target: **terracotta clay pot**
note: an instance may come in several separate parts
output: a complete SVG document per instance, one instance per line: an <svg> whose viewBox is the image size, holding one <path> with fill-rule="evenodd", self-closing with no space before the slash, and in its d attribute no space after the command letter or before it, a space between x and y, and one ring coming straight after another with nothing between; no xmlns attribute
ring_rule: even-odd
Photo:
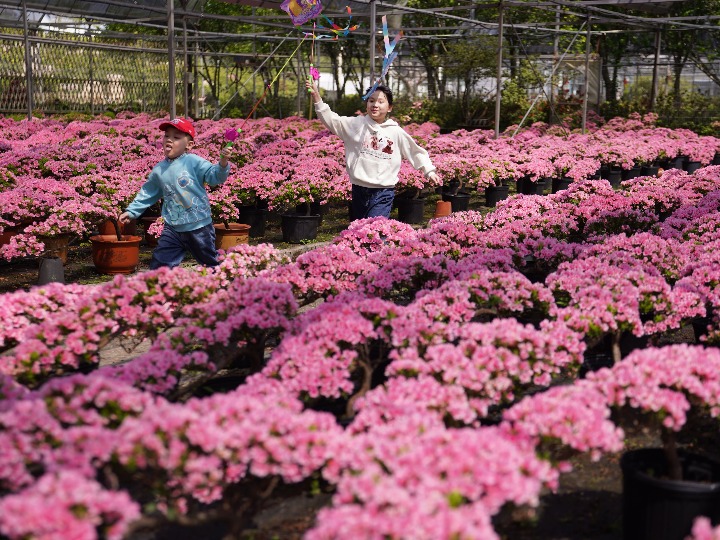
<svg viewBox="0 0 720 540"><path fill-rule="evenodd" d="M123 235L137 235L137 224L136 220L132 220L127 223L119 223L122 236ZM111 235L116 234L115 228L111 220L106 220L101 223L98 227L99 235Z"/></svg>
<svg viewBox="0 0 720 540"><path fill-rule="evenodd" d="M6 227L0 234L0 246L6 245L6 244L10 243L11 239L15 236L23 232L23 227Z"/></svg>
<svg viewBox="0 0 720 540"><path fill-rule="evenodd" d="M135 271L139 262L139 247L142 239L140 236L126 235L122 235L122 240L118 240L116 234L110 235L98 235L90 238L92 249L92 255L93 261L98 272L105 274L129 274Z"/></svg>
<svg viewBox="0 0 720 540"><path fill-rule="evenodd" d="M68 249L70 234L61 234L61 235L50 237L38 236L38 240L43 242L45 246L45 250L42 256L49 257L56 257L60 259L64 265L67 261Z"/></svg>
<svg viewBox="0 0 720 540"><path fill-rule="evenodd" d="M437 201L436 205L436 209L434 214L434 218L449 216L452 212L452 205L450 201Z"/></svg>
<svg viewBox="0 0 720 540"><path fill-rule="evenodd" d="M247 224L237 223L229 223L227 227L223 224L214 224L216 239L216 249L226 251L235 246L241 244L248 244L251 226Z"/></svg>

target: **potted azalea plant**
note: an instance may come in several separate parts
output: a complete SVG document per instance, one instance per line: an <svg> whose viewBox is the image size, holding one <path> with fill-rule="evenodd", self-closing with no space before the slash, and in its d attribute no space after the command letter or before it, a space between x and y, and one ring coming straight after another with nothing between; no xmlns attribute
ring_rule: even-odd
<svg viewBox="0 0 720 540"><path fill-rule="evenodd" d="M661 446L627 450L622 456L621 467L623 474L623 520L624 538L662 540L683 538L690 533L694 519L699 516L709 516L715 524L720 523L720 463L701 453L703 445L687 450L680 445L685 430L693 425L702 425L703 419L713 419L715 427L720 408L720 351L714 348L680 344L636 351L614 366L589 375L589 379L606 397L608 403L621 418L628 412L637 421L638 415L646 420L643 424L654 428L660 435Z"/></svg>
<svg viewBox="0 0 720 540"><path fill-rule="evenodd" d="M262 188L270 209L279 211L284 241L294 243L314 239L322 219L322 207L330 202L347 200L350 189L350 185L342 166L336 158L325 156L316 156L306 153L300 155L280 169L281 172L273 177L279 181L272 186L267 178Z"/></svg>
<svg viewBox="0 0 720 540"><path fill-rule="evenodd" d="M421 223L424 217L424 208L425 200L424 191L427 189L435 189L441 186L441 184L425 177L423 172L415 169L407 162L403 160L398 175L398 181L395 187L396 193L394 203L398 210L398 220L405 223L412 224Z"/></svg>
<svg viewBox="0 0 720 540"><path fill-rule="evenodd" d="M59 257L66 263L67 247L71 236L85 236L97 220L104 216L110 215L97 196L84 196L65 183L48 179L27 181L13 189L0 194L3 209L1 222L4 227L15 227L15 233L1 249L2 257L8 260L21 257L46 255Z"/></svg>
<svg viewBox="0 0 720 540"><path fill-rule="evenodd" d="M236 245L241 244L247 244L249 240L250 225L238 222L240 214L238 200L236 193L233 189L233 185L227 182L210 190L208 194L215 231L216 237L216 249L227 250Z"/></svg>
<svg viewBox="0 0 720 540"><path fill-rule="evenodd" d="M477 187L478 181L481 177L481 169L482 156L466 150L457 154L441 154L434 159L437 169L437 173L443 182L443 196L448 196L452 197L462 193L467 194L467 191L463 191L463 187L470 188Z"/></svg>
<svg viewBox="0 0 720 540"><path fill-rule="evenodd" d="M91 186L94 198L105 211L101 219L96 220L99 234L90 237L93 261L97 271L104 274L128 274L135 271L139 263L140 243L142 239L137 233L136 222L124 225L119 222L119 215L131 202L144 183L144 176L136 172L128 172L122 165L119 170L99 172L93 175ZM81 176L71 180L85 186Z"/></svg>

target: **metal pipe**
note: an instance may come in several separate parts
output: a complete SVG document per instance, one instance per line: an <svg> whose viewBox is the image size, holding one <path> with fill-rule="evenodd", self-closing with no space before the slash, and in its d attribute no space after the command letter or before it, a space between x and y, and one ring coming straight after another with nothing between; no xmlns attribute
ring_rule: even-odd
<svg viewBox="0 0 720 540"><path fill-rule="evenodd" d="M296 52L297 74L297 85L296 100L297 116L301 117L303 113L302 106L302 93L305 89L302 84L302 73L301 58L300 49L301 39L298 34L297 41L298 44Z"/></svg>
<svg viewBox="0 0 720 540"><path fill-rule="evenodd" d="M189 108L189 96L190 74L188 67L188 60L189 58L188 53L187 30L187 23L184 16L182 21L183 25L183 98L184 114L186 117L190 117Z"/></svg>
<svg viewBox="0 0 720 540"><path fill-rule="evenodd" d="M27 17L26 0L23 0L23 14L24 36L25 55L26 73L26 85L28 114L28 120L32 120L32 112L34 108L33 95L32 66L31 50L30 46L29 37L28 21Z"/></svg>
<svg viewBox="0 0 720 540"><path fill-rule="evenodd" d="M376 26L376 0L370 0L370 86L372 86L375 80L375 66L376 46L375 42L377 29Z"/></svg>
<svg viewBox="0 0 720 540"><path fill-rule="evenodd" d="M200 76L198 68L198 64L200 56L199 46L199 42L196 40L195 47L195 56L193 60L194 89L193 96L194 100L194 104L195 118L200 118L200 107L199 103L200 91Z"/></svg>
<svg viewBox="0 0 720 540"><path fill-rule="evenodd" d="M498 31L497 71L496 76L496 89L495 112L495 139L499 138L500 128L501 91L502 83L502 64L503 58L502 54L503 44L503 28L504 10L503 1L501 0L499 4Z"/></svg>
<svg viewBox="0 0 720 540"><path fill-rule="evenodd" d="M582 112L581 129L582 135L586 133L588 102L589 80L590 75L589 68L589 64L591 41L591 27L590 18L589 15L587 19L586 38L585 70L584 90L583 95L583 105Z"/></svg>
<svg viewBox="0 0 720 540"><path fill-rule="evenodd" d="M661 44L661 33L660 29L657 29L655 39L655 53L654 57L652 81L649 107L649 111L654 111L655 104L657 96L658 82L658 69Z"/></svg>
<svg viewBox="0 0 720 540"><path fill-rule="evenodd" d="M173 119L176 117L176 104L175 75L175 50L174 27L174 0L167 0L167 10L168 28L167 32L168 36L168 49L169 71L169 92L170 118Z"/></svg>
<svg viewBox="0 0 720 540"><path fill-rule="evenodd" d="M557 32L560 26L560 6L556 6L555 15L555 29L556 31L553 38L553 55L552 72L554 73L557 64L559 51L559 35ZM549 107L550 113L549 123L554 123L555 117L555 89L554 78L551 77L550 82Z"/></svg>
<svg viewBox="0 0 720 540"><path fill-rule="evenodd" d="M88 49L89 55L89 69L90 91L90 114L94 116L94 90L95 84L94 86L93 53L92 48ZM92 36L90 36L90 41L92 41Z"/></svg>

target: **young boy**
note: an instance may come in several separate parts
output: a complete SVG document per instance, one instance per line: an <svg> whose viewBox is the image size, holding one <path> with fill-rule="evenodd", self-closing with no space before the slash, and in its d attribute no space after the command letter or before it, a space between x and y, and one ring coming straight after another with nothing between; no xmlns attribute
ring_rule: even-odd
<svg viewBox="0 0 720 540"><path fill-rule="evenodd" d="M412 138L393 120L387 117L392 110L393 96L391 90L385 86L379 85L376 90L367 100L366 115L354 117L342 117L332 111L328 105L323 102L316 85L313 80L308 80L305 85L311 93L318 117L330 131L341 138L344 143L347 169L352 185L352 214L354 219L380 216L389 217L391 211L402 158L407 159L415 169L422 171L428 179L437 181L435 169L426 150L418 146Z"/></svg>
<svg viewBox="0 0 720 540"><path fill-rule="evenodd" d="M221 151L221 158L217 166L204 159L188 152L193 148L196 131L191 121L183 117L160 123L160 129L164 131L163 144L165 159L153 168L147 180L126 210L119 218L123 224L138 217L162 197L163 201L161 213L164 220L163 232L153 253L150 268L155 269L163 266L176 267L181 263L188 250L199 263L208 266L214 266L218 264L214 229L209 201L204 185L216 186L226 181L230 170L225 147Z"/></svg>

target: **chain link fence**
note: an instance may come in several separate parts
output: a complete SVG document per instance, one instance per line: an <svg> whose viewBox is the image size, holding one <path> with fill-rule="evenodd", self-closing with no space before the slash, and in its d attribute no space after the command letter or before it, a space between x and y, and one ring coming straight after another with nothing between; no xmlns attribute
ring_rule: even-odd
<svg viewBox="0 0 720 540"><path fill-rule="evenodd" d="M109 110L116 111L157 112L169 110L169 61L166 49L149 47L139 41L136 46L94 42L89 38L79 37L72 41L42 37L29 38L30 49L33 109L48 114L74 112L94 114ZM25 46L22 36L0 33L0 114L28 113L28 104ZM183 54L176 58L175 73L184 73ZM176 86L176 99L181 102L183 94L181 75Z"/></svg>

